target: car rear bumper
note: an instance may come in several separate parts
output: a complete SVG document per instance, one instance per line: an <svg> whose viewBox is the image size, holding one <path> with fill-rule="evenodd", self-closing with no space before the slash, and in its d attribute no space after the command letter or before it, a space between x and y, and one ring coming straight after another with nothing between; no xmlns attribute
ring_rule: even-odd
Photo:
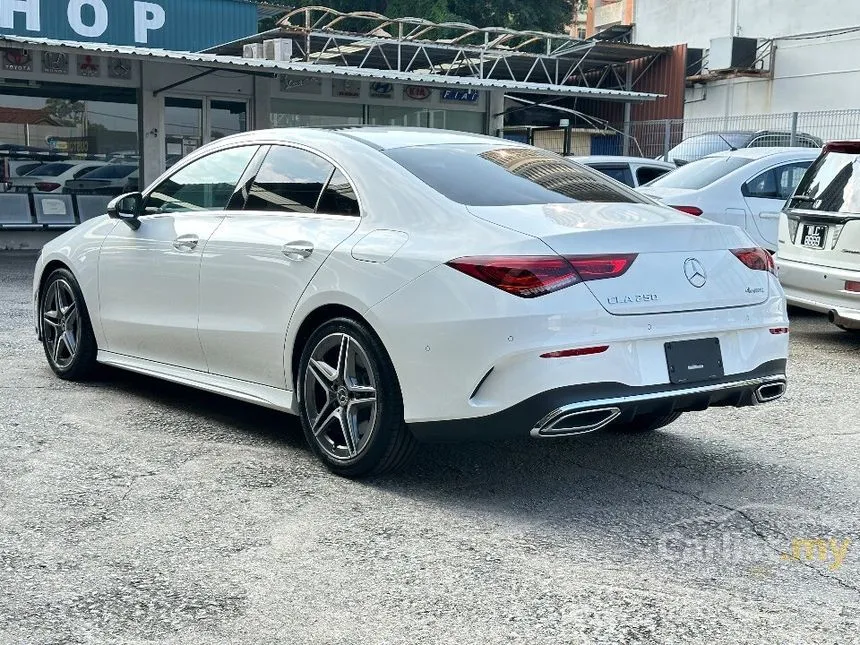
<svg viewBox="0 0 860 645"><path fill-rule="evenodd" d="M860 328L860 293L845 291L845 283L849 281L860 282L860 269L852 270L833 268L789 260L777 256L776 261L779 271L779 277L784 289L789 304L803 308L828 314L832 322L848 328Z"/></svg>
<svg viewBox="0 0 860 645"><path fill-rule="evenodd" d="M536 437L563 437L593 432L616 422L629 422L644 414L668 415L675 412L699 411L711 407L742 407L770 402L783 396L786 384L786 360L773 360L745 374L737 374L717 380L680 386L670 385L635 387L617 383L601 383L563 387L533 396L507 409L484 417L408 424L409 428L418 440L430 442L457 441L479 441L529 436Z"/></svg>

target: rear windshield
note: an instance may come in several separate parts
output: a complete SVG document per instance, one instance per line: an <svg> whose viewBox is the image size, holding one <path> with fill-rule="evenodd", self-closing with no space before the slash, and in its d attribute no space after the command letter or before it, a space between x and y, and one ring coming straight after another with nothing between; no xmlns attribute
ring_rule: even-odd
<svg viewBox="0 0 860 645"><path fill-rule="evenodd" d="M751 162L753 159L736 156L721 156L701 159L685 165L657 179L649 184L650 187L688 189L700 189L705 187Z"/></svg>
<svg viewBox="0 0 860 645"><path fill-rule="evenodd" d="M580 202L609 202L650 203L631 190L608 180L595 171L570 163L555 155L532 148L508 147L489 147L483 144L466 144L462 145L427 145L389 150L386 154L435 190L453 201L470 206L500 206Z"/></svg>
<svg viewBox="0 0 860 645"><path fill-rule="evenodd" d="M123 178L133 173L137 169L137 165L125 164L109 164L111 165L102 166L82 176L81 179L112 179Z"/></svg>
<svg viewBox="0 0 860 645"><path fill-rule="evenodd" d="M668 159L694 160L711 154L745 147L751 136L746 133L714 133L695 136L686 139L669 151Z"/></svg>
<svg viewBox="0 0 860 645"><path fill-rule="evenodd" d="M34 176L52 177L56 177L62 174L72 168L75 164L63 163L48 163L50 164L41 165L27 173Z"/></svg>
<svg viewBox="0 0 860 645"><path fill-rule="evenodd" d="M845 153L830 152L822 155L811 165L799 183L794 195L789 202L790 207L830 212L860 213L860 155Z"/></svg>

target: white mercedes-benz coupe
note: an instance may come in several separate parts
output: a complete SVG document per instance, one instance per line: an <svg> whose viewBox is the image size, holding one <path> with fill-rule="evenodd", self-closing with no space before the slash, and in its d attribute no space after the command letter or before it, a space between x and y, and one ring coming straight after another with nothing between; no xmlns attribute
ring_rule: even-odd
<svg viewBox="0 0 860 645"><path fill-rule="evenodd" d="M51 368L61 379L83 379L101 362L297 414L313 451L334 473L354 477L402 466L420 440L571 436L609 426L644 431L670 424L683 412L718 406L746 406L774 400L784 394L788 339L785 301L768 253L756 247L741 229L701 220L660 205L597 172L538 149L490 137L424 129L358 127L257 131L220 139L185 158L143 192L115 198L105 216L88 221L46 245L36 265L33 294L37 330Z"/></svg>

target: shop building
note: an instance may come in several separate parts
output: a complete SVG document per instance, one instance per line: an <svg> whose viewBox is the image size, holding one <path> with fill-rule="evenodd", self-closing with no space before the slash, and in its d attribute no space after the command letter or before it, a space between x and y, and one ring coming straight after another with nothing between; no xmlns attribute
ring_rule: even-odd
<svg viewBox="0 0 860 645"><path fill-rule="evenodd" d="M584 41L569 36L459 27L452 39L451 28L419 20L370 19L318 9L290 11L273 31L255 34L258 16L277 9L238 0L60 0L68 11L46 11L44 0L0 0L0 248L27 248L41 244L46 236L102 213L111 196L129 188L147 185L189 152L220 137L256 128L364 124L422 126L500 135L504 126L505 94L515 93L542 101L564 98L628 106L657 99L660 94L582 84L602 67L660 55L662 50ZM39 163L71 166L58 179L38 182L45 191L22 178ZM76 167L86 162L107 166L95 175L102 183L87 180L93 168L78 177ZM204 38L216 22L218 44ZM233 31L224 32L225 19Z"/></svg>

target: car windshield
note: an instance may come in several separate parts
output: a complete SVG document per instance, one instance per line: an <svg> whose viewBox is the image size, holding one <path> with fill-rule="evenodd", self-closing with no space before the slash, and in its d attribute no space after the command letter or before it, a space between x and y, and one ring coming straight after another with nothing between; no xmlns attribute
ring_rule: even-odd
<svg viewBox="0 0 860 645"><path fill-rule="evenodd" d="M790 207L830 212L860 213L860 157L856 154L836 152L828 152L819 157L809 168L799 183L794 195L790 200Z"/></svg>
<svg viewBox="0 0 860 645"><path fill-rule="evenodd" d="M580 165L571 163L553 154L532 148L489 146L482 144L432 145L401 148L386 151L387 155L435 190L453 201L470 206L498 206L582 202L606 202L650 203L636 193L606 179L597 172Z"/></svg>
<svg viewBox="0 0 860 645"><path fill-rule="evenodd" d="M661 188L694 189L701 189L724 177L730 173L750 163L753 159L733 155L729 156L708 157L689 163L651 182L648 187Z"/></svg>
<svg viewBox="0 0 860 645"><path fill-rule="evenodd" d="M66 163L50 163L48 164L40 165L27 173L27 175L49 177L57 177L75 166L74 164Z"/></svg>
<svg viewBox="0 0 860 645"><path fill-rule="evenodd" d="M137 165L127 164L109 164L98 168L82 176L81 179L115 179L127 177L137 169Z"/></svg>
<svg viewBox="0 0 860 645"><path fill-rule="evenodd" d="M670 160L678 159L686 161L696 160L711 154L745 147L751 135L744 133L711 133L691 137L683 141L669 151L668 156Z"/></svg>

